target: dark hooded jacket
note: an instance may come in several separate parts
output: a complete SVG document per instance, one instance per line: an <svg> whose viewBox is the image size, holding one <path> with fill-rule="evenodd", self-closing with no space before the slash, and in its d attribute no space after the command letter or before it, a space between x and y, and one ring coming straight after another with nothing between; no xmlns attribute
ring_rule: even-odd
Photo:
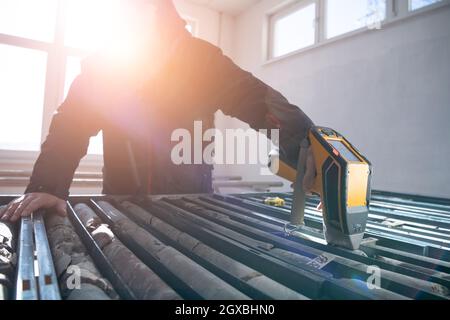
<svg viewBox="0 0 450 320"><path fill-rule="evenodd" d="M236 65L215 46L191 36L184 28L184 22L178 15L171 1L163 0L157 16L164 25L165 39L174 39L167 54L169 58L162 69L138 90L129 90L124 86L120 73L115 72L99 55L84 60L81 74L74 80L68 95L53 117L48 136L42 146L26 192L46 192L66 200L76 167L87 152L90 137L103 132L104 163L103 174L103 193L118 195L193 193L207 193L212 191L212 166L204 164L196 165L175 165L171 159L171 151L178 142L171 142L171 133L181 127L193 132L193 121L202 121L204 130L213 127L214 113L220 109L226 114L237 118L249 124L253 129L280 129L280 154L282 159L295 169L300 143L313 123L298 107L289 103L281 94Z"/></svg>

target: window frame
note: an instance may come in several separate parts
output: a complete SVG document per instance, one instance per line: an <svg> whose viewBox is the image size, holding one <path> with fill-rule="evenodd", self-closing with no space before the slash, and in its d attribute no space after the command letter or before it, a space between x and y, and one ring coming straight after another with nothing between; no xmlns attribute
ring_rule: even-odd
<svg viewBox="0 0 450 320"><path fill-rule="evenodd" d="M314 42L313 44L294 51L303 50L309 48L313 46L318 43L318 38L319 32L318 28L317 13L319 2L319 0L304 0L302 1L294 1L288 5L283 6L280 10L275 11L274 13L269 16L269 23L268 27L269 31L269 42L270 46L268 49L268 54L271 59L274 59L285 56L287 54L276 57L274 55L274 33L275 25L277 21L297 12L307 7L312 4L315 4L315 8L316 10Z"/></svg>
<svg viewBox="0 0 450 320"><path fill-rule="evenodd" d="M62 102L64 98L64 90L66 71L66 61L67 57L72 56L84 57L89 53L83 50L69 47L64 44L65 19L66 3L64 0L58 0L55 21L55 33L52 41L48 42L7 34L0 33L0 44L3 44L21 48L31 49L43 52L47 54L47 63L46 67L44 99L42 109L41 144L44 142L49 130L53 114ZM30 170L39 155L40 151L13 149L0 149L0 169L13 169L17 168ZM103 163L103 155L99 154L87 154L80 163L79 170L95 168L100 171Z"/></svg>
<svg viewBox="0 0 450 320"><path fill-rule="evenodd" d="M0 44L10 45L15 47L38 50L47 54L47 63L46 67L44 99L42 109L41 144L44 142L48 133L53 115L64 99L67 59L72 56L75 57L84 57L90 54L88 51L67 46L64 42L65 26L65 20L67 8L67 2L63 0L58 0L55 21L55 33L51 42L42 41L9 34L4 34L0 32ZM40 152L39 151L12 149L0 149L0 170L13 170L17 169L30 171ZM77 171L90 171L94 170L100 172L103 165L103 155L99 154L87 154L80 163ZM192 26L192 32L193 36L198 36L199 26L199 21L191 16L181 16L186 22Z"/></svg>
<svg viewBox="0 0 450 320"><path fill-rule="evenodd" d="M283 60L296 55L351 37L369 32L374 32L379 30L373 30L366 26L353 30L331 38L326 38L326 26L327 22L326 15L326 10L327 0L287 0L270 9L265 14L265 20L263 24L264 38L262 52L262 66ZM287 15L294 12L297 8L303 4L305 6L312 2L316 2L316 43L311 46L294 51L278 57L273 57L273 48L274 46L272 17L282 14ZM381 23L381 28L383 28L397 22L431 12L437 9L446 7L450 5L450 0L443 0L415 10L410 10L410 0L386 0L386 13L385 18Z"/></svg>

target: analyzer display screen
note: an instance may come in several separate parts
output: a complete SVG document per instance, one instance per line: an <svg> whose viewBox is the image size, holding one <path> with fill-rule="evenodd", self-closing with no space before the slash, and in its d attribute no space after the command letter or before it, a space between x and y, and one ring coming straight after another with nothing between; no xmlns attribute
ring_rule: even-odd
<svg viewBox="0 0 450 320"><path fill-rule="evenodd" d="M328 141L341 155L343 157L348 161L359 162L361 162L359 158L357 158L355 154L349 149L348 148L345 144L338 140L328 140Z"/></svg>

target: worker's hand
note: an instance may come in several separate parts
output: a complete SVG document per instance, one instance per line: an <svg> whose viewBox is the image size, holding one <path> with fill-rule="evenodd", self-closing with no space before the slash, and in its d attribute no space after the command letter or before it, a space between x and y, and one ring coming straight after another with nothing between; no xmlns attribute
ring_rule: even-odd
<svg viewBox="0 0 450 320"><path fill-rule="evenodd" d="M10 202L7 206L0 210L0 219L5 221L10 220L8 221L14 222L18 220L22 217L28 216L35 211L40 209L44 209L53 210L57 214L61 216L66 216L66 202L58 197L45 193L29 193L31 194L26 194Z"/></svg>

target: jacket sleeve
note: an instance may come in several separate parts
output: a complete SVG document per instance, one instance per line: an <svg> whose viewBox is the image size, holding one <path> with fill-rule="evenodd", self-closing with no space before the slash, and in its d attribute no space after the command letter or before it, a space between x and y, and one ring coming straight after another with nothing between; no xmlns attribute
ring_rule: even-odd
<svg viewBox="0 0 450 320"><path fill-rule="evenodd" d="M212 55L208 69L211 86L210 91L214 93L214 103L226 114L237 118L247 123L255 130L267 129L270 137L270 129L279 129L279 138L280 158L293 168L297 167L298 155L301 141L306 137L310 128L314 125L310 118L298 107L289 103L287 99L277 91L264 83L248 72L243 70L235 64L217 48Z"/></svg>
<svg viewBox="0 0 450 320"><path fill-rule="evenodd" d="M82 74L76 78L72 84L68 95L66 99L58 109L52 119L48 135L45 141L42 145L40 154L34 166L29 185L24 193L43 192L51 194L63 199L67 199L71 183L76 169L82 157L87 153L90 137L97 135L99 131L98 118L92 110L87 102L87 95L89 90L86 91L88 84Z"/></svg>

